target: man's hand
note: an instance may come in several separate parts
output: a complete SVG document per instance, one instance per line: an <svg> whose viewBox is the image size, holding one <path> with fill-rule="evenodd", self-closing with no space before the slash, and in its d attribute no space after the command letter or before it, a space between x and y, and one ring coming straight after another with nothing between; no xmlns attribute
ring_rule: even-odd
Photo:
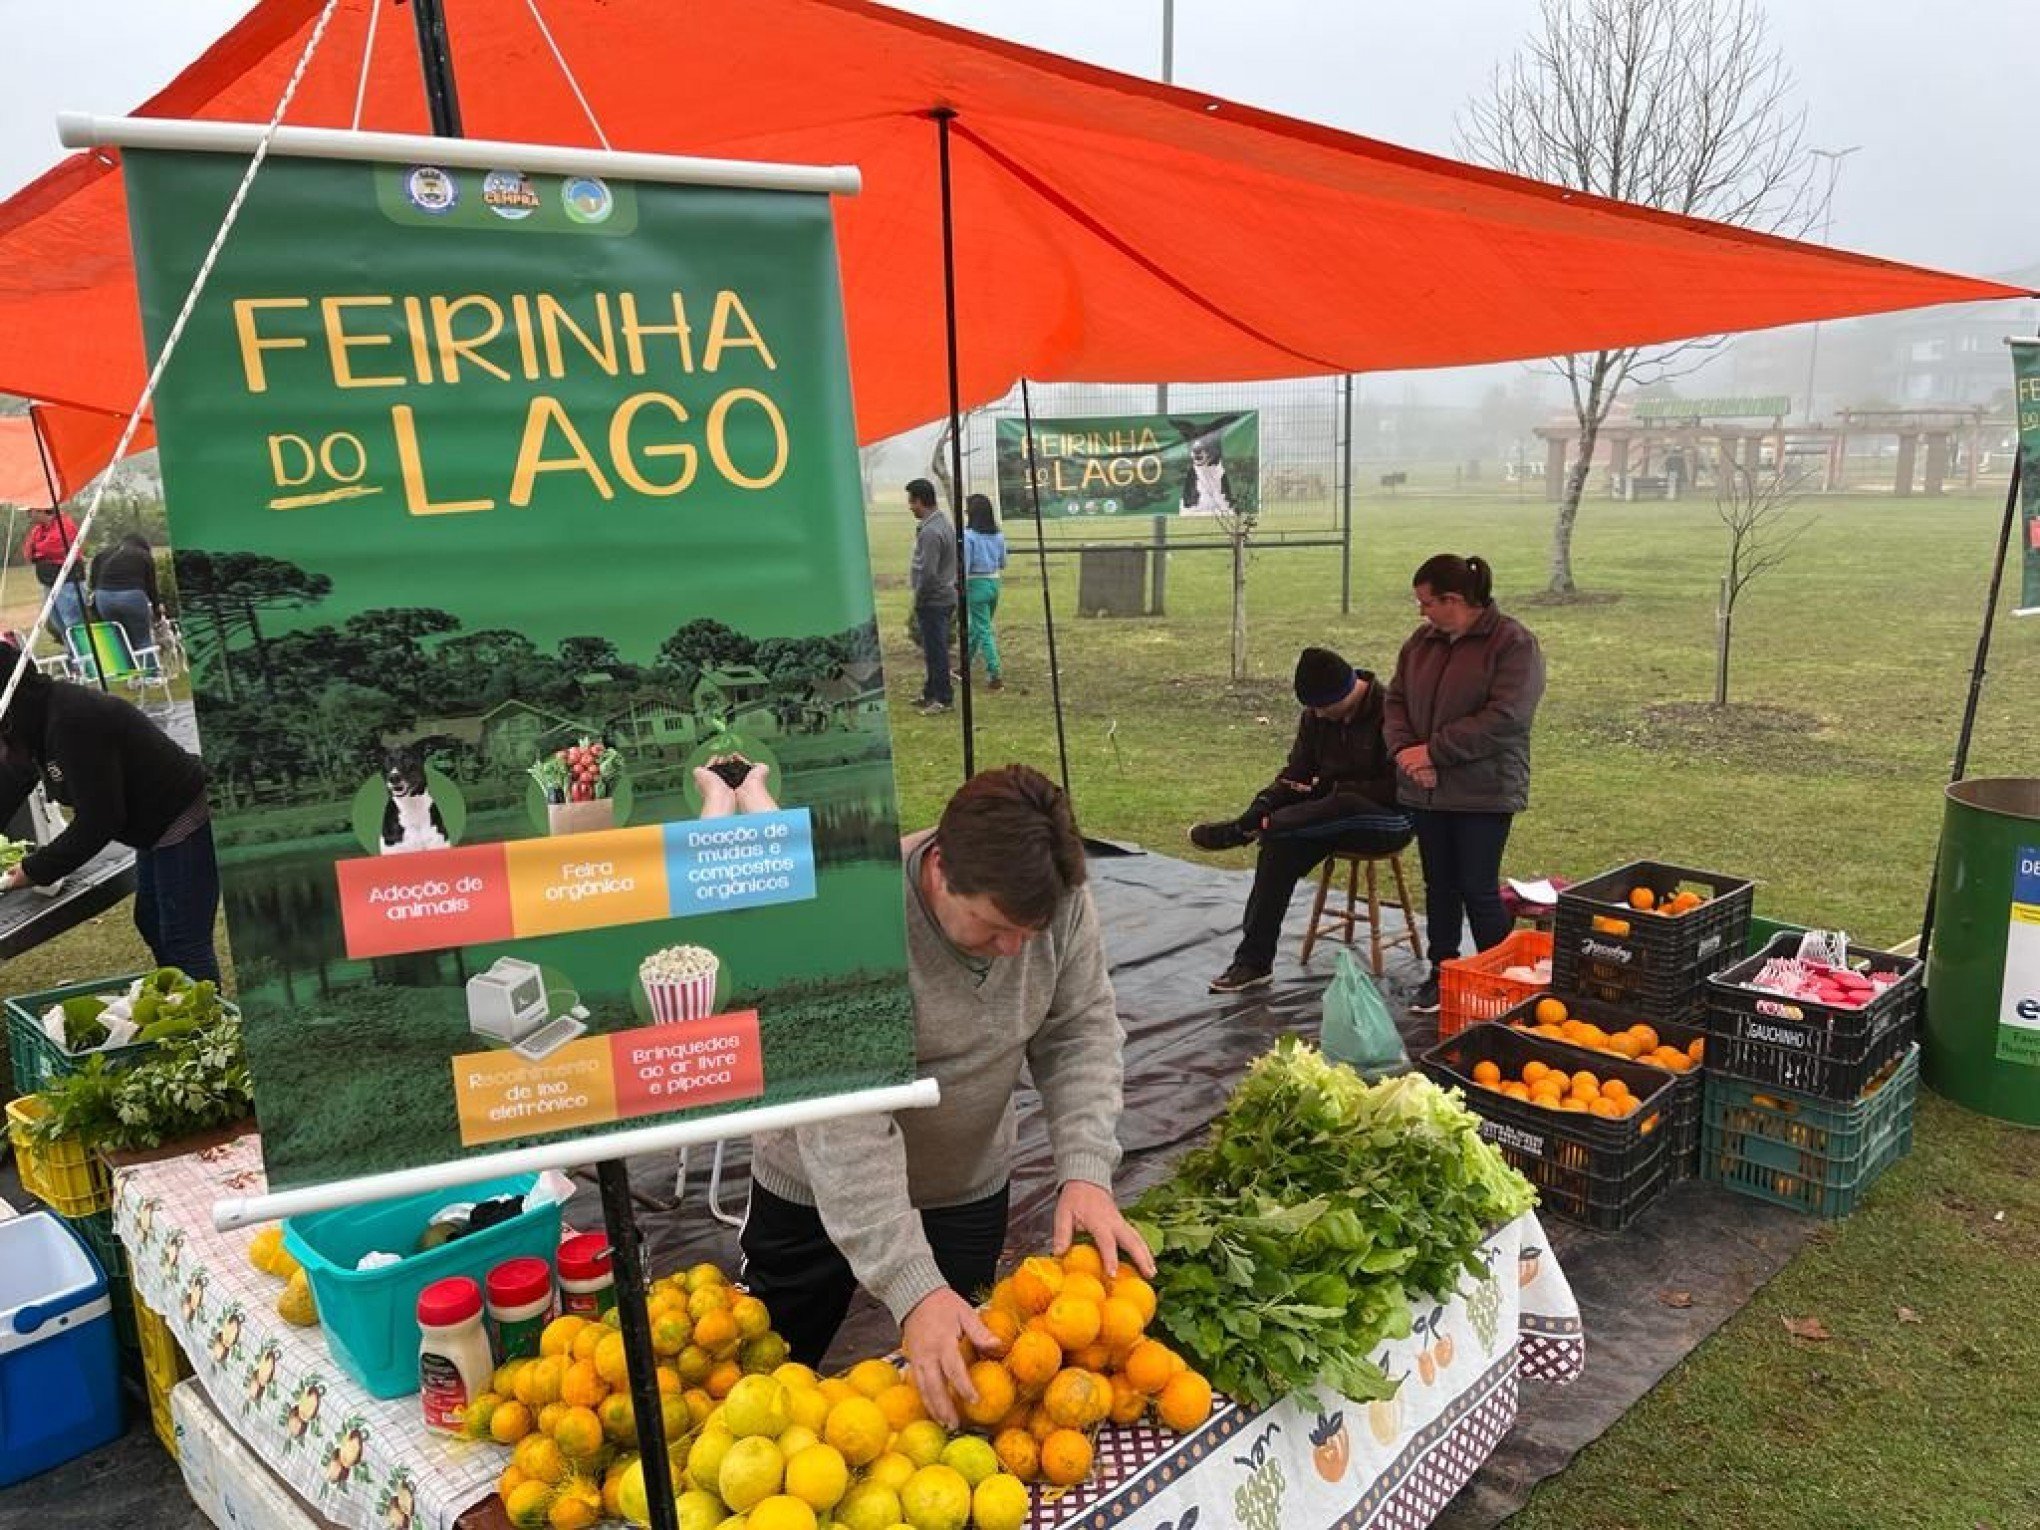
<svg viewBox="0 0 2040 1530"><path fill-rule="evenodd" d="M1151 1278L1156 1270L1152 1255L1139 1233L1123 1218L1109 1189L1091 1182L1072 1180L1065 1182L1059 1194L1054 1221L1054 1253L1059 1257L1070 1249L1078 1233L1087 1234L1098 1249L1105 1277L1109 1280L1117 1273L1120 1253L1124 1252L1141 1275Z"/></svg>
<svg viewBox="0 0 2040 1530"><path fill-rule="evenodd" d="M1429 752L1427 744L1419 743L1407 747L1396 754L1396 764L1412 782L1423 789L1435 789L1438 781L1438 774Z"/></svg>
<svg viewBox="0 0 2040 1530"><path fill-rule="evenodd" d="M21 866L17 864L0 875L0 892L9 892L31 885Z"/></svg>
<svg viewBox="0 0 2040 1530"><path fill-rule="evenodd" d="M975 1402L978 1396L968 1377L960 1342L967 1340L981 1355L1002 1355L1005 1345L985 1326L975 1309L953 1288L945 1286L927 1295L914 1307L902 1325L902 1349L908 1359L912 1378L930 1415L948 1429L956 1429L960 1420L956 1401Z"/></svg>

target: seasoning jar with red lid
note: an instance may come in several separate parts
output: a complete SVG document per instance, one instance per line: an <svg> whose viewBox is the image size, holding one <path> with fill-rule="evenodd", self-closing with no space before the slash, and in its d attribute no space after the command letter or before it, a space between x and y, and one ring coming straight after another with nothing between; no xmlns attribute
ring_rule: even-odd
<svg viewBox="0 0 2040 1530"><path fill-rule="evenodd" d="M562 1312L597 1321L616 1304L610 1240L605 1233L586 1233L569 1237L558 1248L559 1286Z"/></svg>
<svg viewBox="0 0 2040 1530"><path fill-rule="evenodd" d="M555 1314L555 1292L552 1266L543 1258L527 1256L502 1261L491 1270L486 1282L488 1329L498 1365L516 1358L538 1356L542 1332Z"/></svg>
<svg viewBox="0 0 2040 1530"><path fill-rule="evenodd" d="M426 1426L451 1433L460 1433L467 1406L487 1389L494 1369L489 1344L482 1322L484 1306L481 1290L473 1279L463 1276L444 1279L426 1286L418 1297L417 1316L420 1332L419 1378L422 1410Z"/></svg>

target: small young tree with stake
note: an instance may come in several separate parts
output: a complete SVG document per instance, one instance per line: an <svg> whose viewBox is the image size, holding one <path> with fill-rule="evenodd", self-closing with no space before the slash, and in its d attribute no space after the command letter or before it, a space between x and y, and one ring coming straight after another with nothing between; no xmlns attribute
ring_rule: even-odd
<svg viewBox="0 0 2040 1530"><path fill-rule="evenodd" d="M1713 705L1727 706L1734 609L1742 594L1753 581L1775 569L1814 523L1812 518L1788 526L1787 515L1799 501L1808 476L1804 468L1786 469L1782 463L1768 470L1746 462L1725 458L1717 475L1715 510L1729 537L1717 611L1717 658Z"/></svg>

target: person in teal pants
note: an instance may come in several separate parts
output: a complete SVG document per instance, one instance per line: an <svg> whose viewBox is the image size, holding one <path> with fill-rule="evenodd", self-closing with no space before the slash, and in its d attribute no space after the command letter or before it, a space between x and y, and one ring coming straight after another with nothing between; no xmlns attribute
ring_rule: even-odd
<svg viewBox="0 0 2040 1530"><path fill-rule="evenodd" d="M988 678L988 689L995 692L1004 689L995 626L1003 571L1007 562L1006 539L997 524L990 500L982 493L967 496L964 544L967 615L966 665L982 653Z"/></svg>

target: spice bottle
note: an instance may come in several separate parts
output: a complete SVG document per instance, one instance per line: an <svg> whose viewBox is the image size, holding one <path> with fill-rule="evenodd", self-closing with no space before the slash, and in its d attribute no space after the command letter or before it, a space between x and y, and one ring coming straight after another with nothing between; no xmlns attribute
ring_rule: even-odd
<svg viewBox="0 0 2040 1530"><path fill-rule="evenodd" d="M491 1270L487 1278L487 1310L489 1334L498 1364L517 1358L538 1356L542 1332L554 1314L553 1270L545 1259L526 1256L504 1261Z"/></svg>
<svg viewBox="0 0 2040 1530"><path fill-rule="evenodd" d="M562 1312L595 1321L616 1304L610 1244L606 1233L586 1233L567 1238L558 1249L559 1282Z"/></svg>
<svg viewBox="0 0 2040 1530"><path fill-rule="evenodd" d="M419 1376L423 1418L428 1427L454 1433L460 1432L466 1407L488 1387L494 1367L482 1321L483 1300L480 1288L468 1277L451 1277L426 1286L418 1298L417 1315L420 1332Z"/></svg>

